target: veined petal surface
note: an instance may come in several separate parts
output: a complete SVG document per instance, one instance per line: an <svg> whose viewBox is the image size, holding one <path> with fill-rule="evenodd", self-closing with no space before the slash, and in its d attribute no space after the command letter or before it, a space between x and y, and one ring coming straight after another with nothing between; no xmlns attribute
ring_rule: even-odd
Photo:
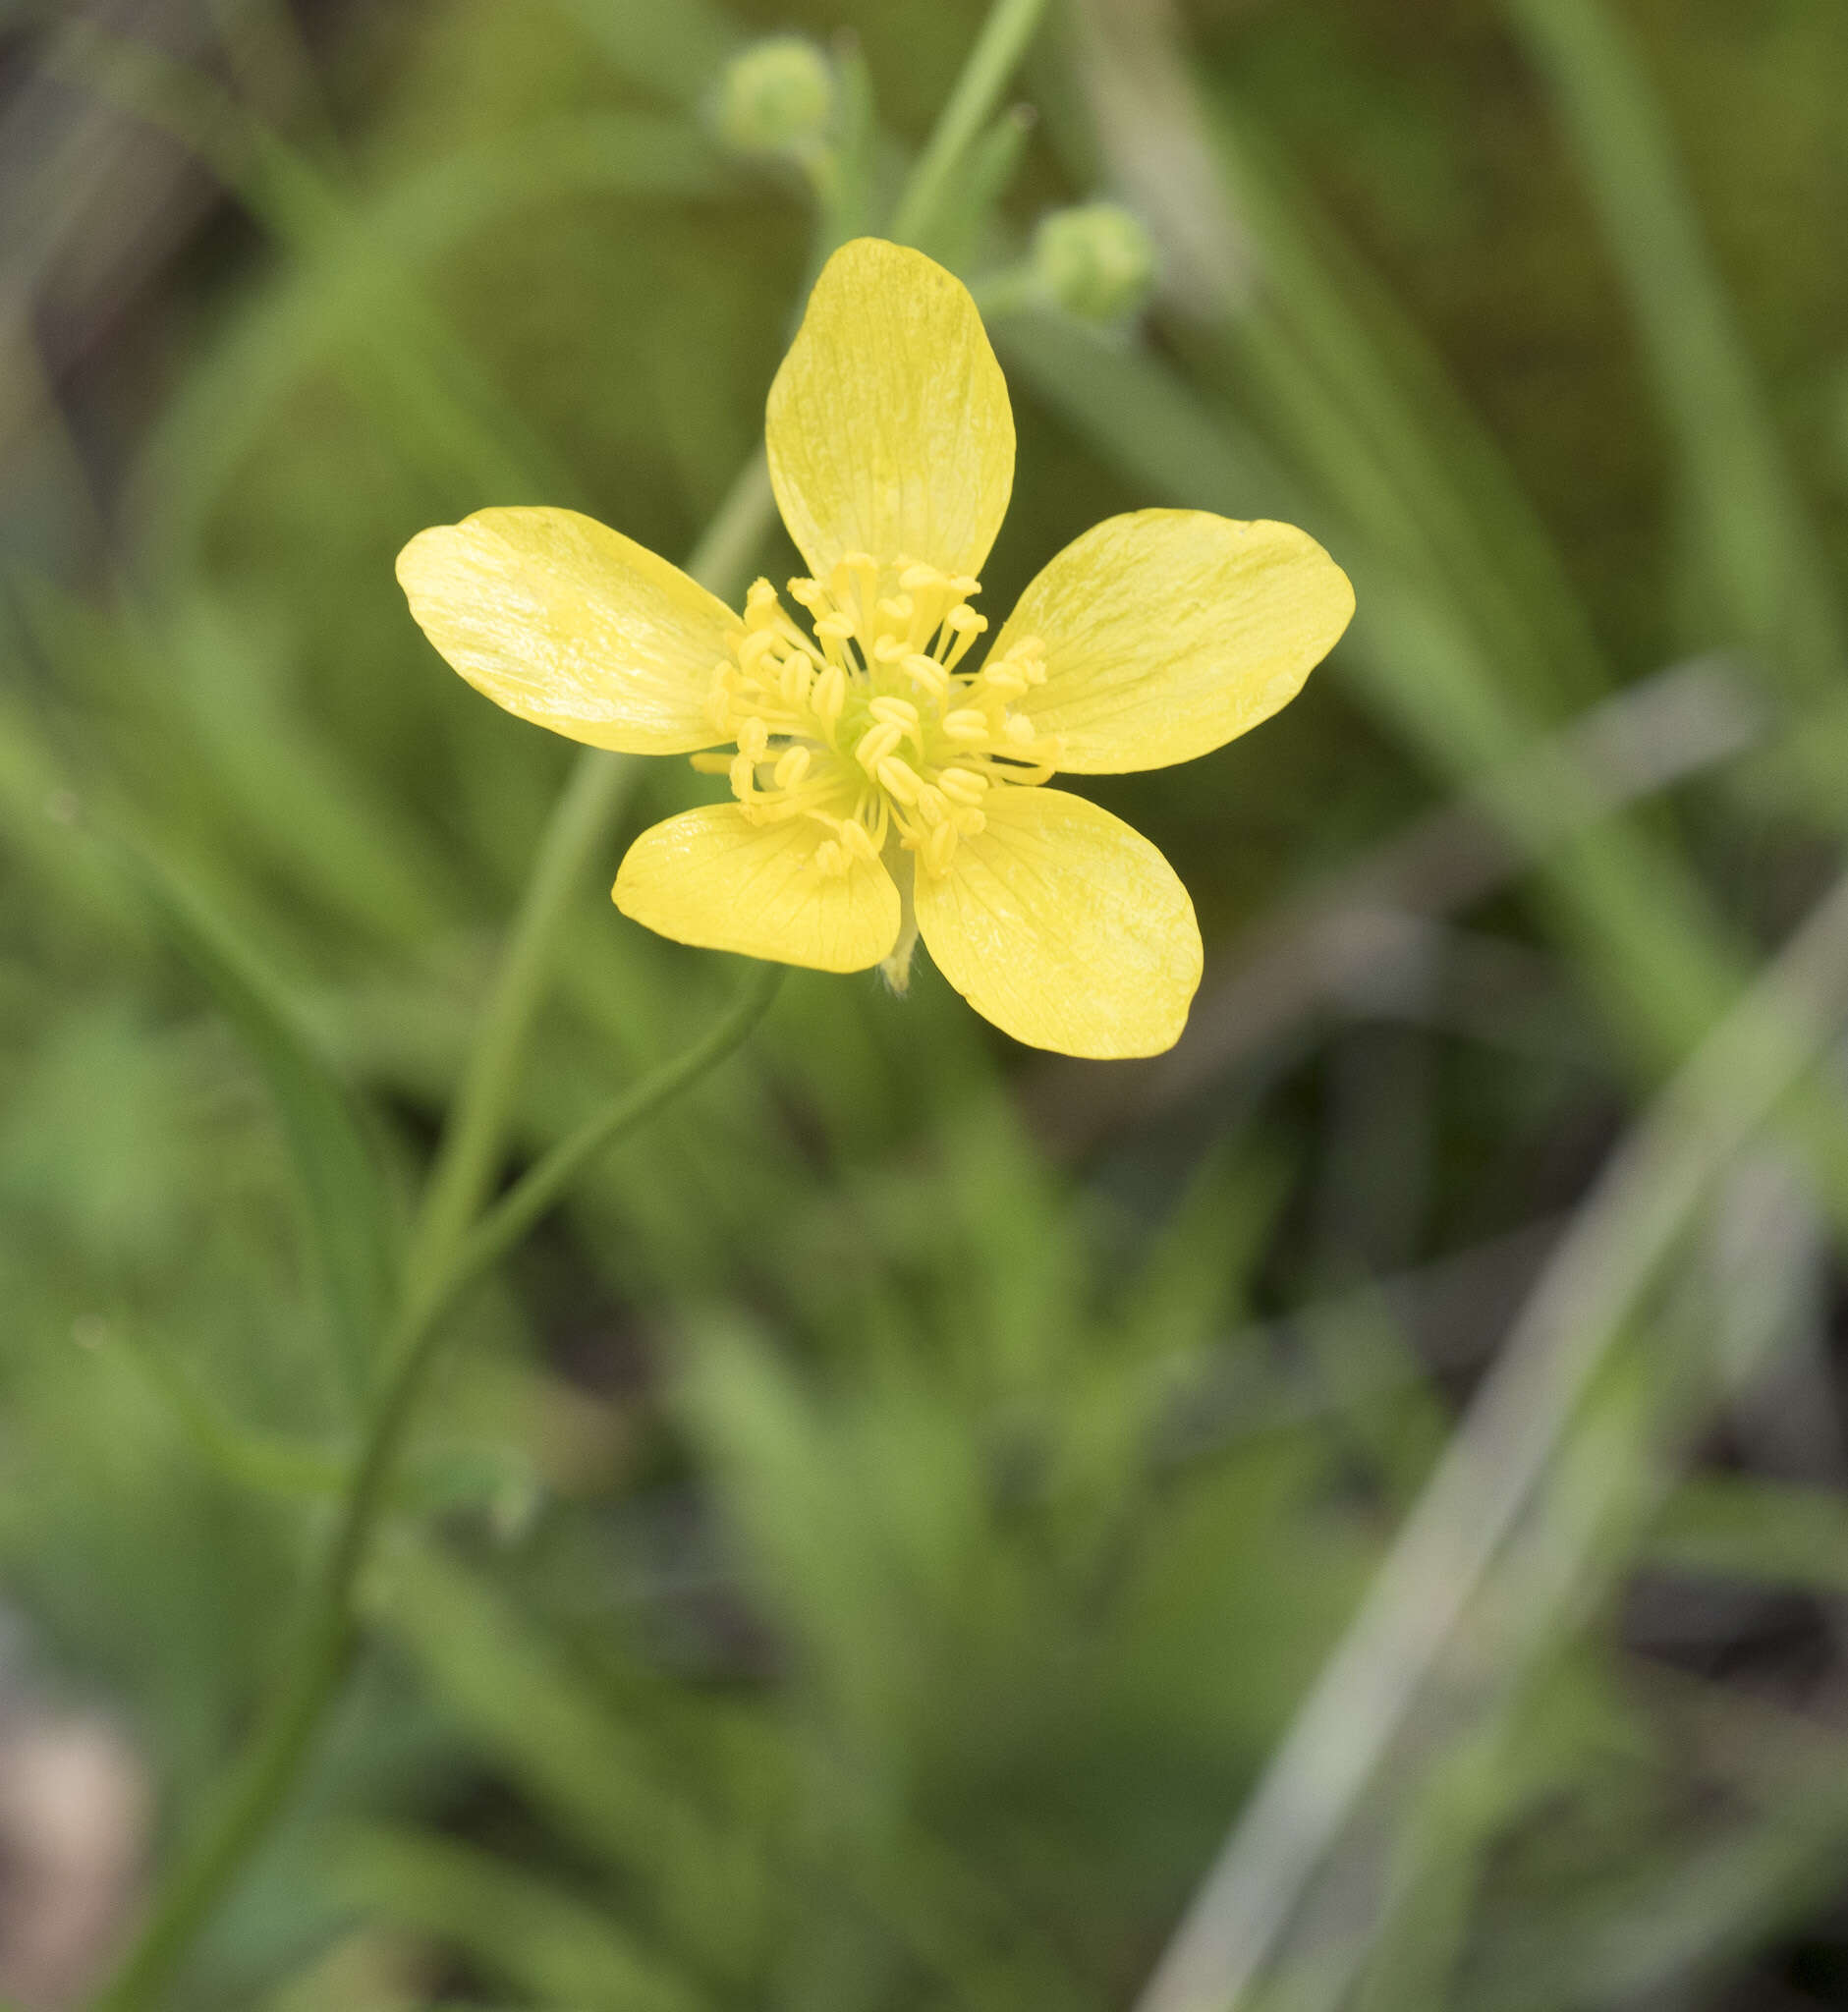
<svg viewBox="0 0 1848 2012"><path fill-rule="evenodd" d="M1202 973L1202 945L1190 897L1159 851L1127 824L1087 801L1056 789L1004 787L987 792L984 830L959 841L949 869L940 879L919 871L914 898L921 934L941 973L975 1009L1024 1043L1080 1056L1117 1058L1163 1052L1179 1037Z"/></svg>
<svg viewBox="0 0 1848 2012"><path fill-rule="evenodd" d="M682 943L835 973L862 971L879 963L893 948L900 924L900 898L883 865L854 858L844 875L823 874L815 857L830 835L825 827L806 815L761 825L752 823L736 804L691 810L652 827L639 836L622 863L612 896L630 919Z"/></svg>
<svg viewBox="0 0 1848 2012"><path fill-rule="evenodd" d="M1044 641L1047 680L1031 700L1035 727L1060 740L1062 771L1110 774L1165 766L1196 757L1248 731L1284 705L1342 634L1354 609L1354 592L1345 575L1309 534L1282 523L1233 521L1204 512L1153 508L1104 520L1067 546L1032 581L994 644L994 657L1028 635Z"/></svg>
<svg viewBox="0 0 1848 2012"><path fill-rule="evenodd" d="M492 508L418 534L398 557L397 572L415 617L441 654L471 684L510 711L579 742L636 754L678 754L709 747L720 739L703 710L712 673L740 621L723 603L669 562L586 515L553 508Z"/></svg>
<svg viewBox="0 0 1848 2012"><path fill-rule="evenodd" d="M835 252L816 282L801 327L768 394L766 440L773 488L784 522L814 576L823 580L844 554L861 550L887 562L901 555L955 575L979 575L1006 511L1013 475L1015 435L1005 382L972 297L959 280L920 252L882 241L862 238Z"/></svg>

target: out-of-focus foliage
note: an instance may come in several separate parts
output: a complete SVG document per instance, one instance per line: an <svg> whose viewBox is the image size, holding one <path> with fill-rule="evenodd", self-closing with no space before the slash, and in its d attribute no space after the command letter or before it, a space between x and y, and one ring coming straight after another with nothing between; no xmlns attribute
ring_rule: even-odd
<svg viewBox="0 0 1848 2012"><path fill-rule="evenodd" d="M1050 1066L1007 1047L924 971L910 995L798 974L749 1052L607 1160L467 1305L366 1598L372 1643L298 1806L198 1951L176 2004L351 2012L463 2003L582 2012L1126 2007L1351 1616L1538 1274L1608 1199L1598 1169L1834 877L1848 819L1848 265L1840 258L1848 20L1826 0L1094 0L1054 14L1018 86L1041 116L994 138L995 214L948 218L942 250L989 304L1022 432L1017 498L983 586L999 609L1062 542L1112 510L1171 502L1306 523L1356 580L1355 631L1288 713L1203 762L1095 790L1169 853L1201 908L1209 969L1190 1038L1165 1064ZM23 1622L16 1689L117 1716L158 1785L157 1858L183 1834L273 1675L375 1371L357 1342L462 1066L498 939L563 778L566 750L478 700L420 643L390 573L407 536L487 503L567 503L684 555L745 463L812 255L808 185L790 161L726 149L721 80L748 35L798 29L838 65L836 118L869 82L882 188L924 136L979 23L963 0L712 9L700 0L407 0L298 13L267 0L9 19L0 336L0 1580ZM1681 1208L1666 1272L1619 1313L1520 1521L1294 1904L1253 2003L1369 2011L1845 2003L1847 1510L1836 1349L1848 1114L1819 1076ZM666 762L635 767L610 853L583 893L519 1093L517 1151L531 1158L721 1004L737 975L622 922L605 897L622 837L707 786ZM1143 323L1098 327L1049 307L1030 248L1045 212L1105 196L1147 222L1161 281Z"/></svg>

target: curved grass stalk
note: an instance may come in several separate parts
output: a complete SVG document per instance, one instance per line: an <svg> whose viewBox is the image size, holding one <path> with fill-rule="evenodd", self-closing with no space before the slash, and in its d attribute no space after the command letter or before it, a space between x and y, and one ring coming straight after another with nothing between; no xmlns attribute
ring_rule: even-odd
<svg viewBox="0 0 1848 2012"><path fill-rule="evenodd" d="M1758 982L1708 1035L1617 1152L1525 1306L1498 1363L1457 1432L1138 2001L1134 2012L1239 2012L1315 1872L1363 1795L1465 1608L1547 1471L1610 1347L1715 1180L1824 1054L1848 1010L1848 875L1843 876Z"/></svg>

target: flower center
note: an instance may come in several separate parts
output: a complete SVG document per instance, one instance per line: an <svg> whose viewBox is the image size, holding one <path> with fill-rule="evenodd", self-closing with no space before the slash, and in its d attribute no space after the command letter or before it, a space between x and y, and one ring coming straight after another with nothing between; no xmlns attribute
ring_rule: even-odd
<svg viewBox="0 0 1848 2012"><path fill-rule="evenodd" d="M810 616L812 634L804 634L765 579L754 584L728 658L715 667L707 711L717 731L736 740L735 754L714 751L692 757L703 772L727 774L746 816L758 823L805 815L829 828L815 861L822 874L844 875L854 862L908 852L934 877L947 871L959 841L983 830L983 802L991 787L1043 784L1058 764L1059 746L1036 729L1022 703L1045 678L1042 643L1025 638L973 673L959 666L988 622L968 605L980 583L901 559L885 564L867 554L848 554L825 582L792 579L788 593Z"/></svg>

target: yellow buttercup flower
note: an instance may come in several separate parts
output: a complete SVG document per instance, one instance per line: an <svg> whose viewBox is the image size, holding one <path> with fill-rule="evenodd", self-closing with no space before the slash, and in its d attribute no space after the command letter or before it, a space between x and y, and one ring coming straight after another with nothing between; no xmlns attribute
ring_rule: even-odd
<svg viewBox="0 0 1848 2012"><path fill-rule="evenodd" d="M1088 800L1047 786L1052 775L1137 771L1191 759L1249 730L1288 701L1344 630L1354 607L1349 581L1313 539L1289 526L1161 508L1106 519L1058 554L1034 581L979 664L974 650L988 622L971 606L1011 491L1015 436L1005 383L969 292L918 252L862 239L832 255L768 396L766 439L774 496L812 576L788 583L789 604L759 579L739 615L663 559L589 518L556 508L490 509L414 537L397 563L415 617L450 664L501 706L578 741L634 754L693 754L696 767L728 775L736 801L682 812L641 835L623 861L613 893L625 915L678 941L836 973L882 966L900 988L918 933L951 985L1020 1041L1080 1056L1160 1053L1178 1038L1202 971L1202 944L1188 893L1154 846Z"/></svg>

